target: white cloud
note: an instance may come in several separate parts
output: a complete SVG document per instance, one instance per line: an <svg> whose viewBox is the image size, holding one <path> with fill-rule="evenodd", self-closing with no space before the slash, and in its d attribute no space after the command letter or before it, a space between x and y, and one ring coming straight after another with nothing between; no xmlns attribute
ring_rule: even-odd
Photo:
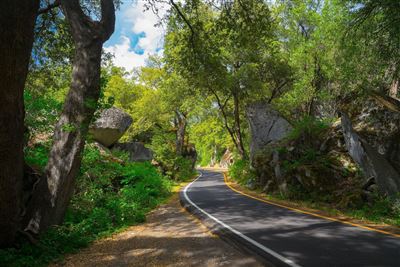
<svg viewBox="0 0 400 267"><path fill-rule="evenodd" d="M139 33L143 32L147 35L145 37L140 39L138 45L142 49L154 51L162 45L162 39L164 32L162 27L156 27L155 24L159 23L159 17L163 17L167 10L167 6L163 5L158 5L158 16L150 10L144 12L146 1L138 0L136 5L132 6L126 10L125 14L127 21L132 23L131 29L133 33L139 34Z"/></svg>
<svg viewBox="0 0 400 267"><path fill-rule="evenodd" d="M116 66L123 67L130 72L133 68L145 65L145 60L149 56L145 53L141 55L137 54L131 50L131 43L129 39L125 36L121 36L121 43L108 47L105 48L105 51L114 54L114 58L113 61Z"/></svg>
<svg viewBox="0 0 400 267"><path fill-rule="evenodd" d="M144 66L146 60L150 54L157 54L162 55L162 46L164 31L163 27L156 27L155 24L159 23L159 17L164 16L167 11L168 6L158 6L158 16L150 10L144 12L146 1L138 0L136 3L128 5L127 7L121 6L126 10L121 10L122 22L121 26L125 35L121 35L119 43L106 47L105 50L114 54L114 64L118 66L123 67L130 72L135 67ZM131 42L127 36L131 34L141 34L142 32L146 35L140 38L136 45ZM141 55L134 52L134 49L144 50L144 53Z"/></svg>

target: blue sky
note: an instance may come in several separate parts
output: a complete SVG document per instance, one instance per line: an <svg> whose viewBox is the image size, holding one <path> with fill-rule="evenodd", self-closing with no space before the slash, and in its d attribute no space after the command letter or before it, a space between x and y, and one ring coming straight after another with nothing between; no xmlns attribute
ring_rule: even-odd
<svg viewBox="0 0 400 267"><path fill-rule="evenodd" d="M144 11L144 5L146 2L142 0L135 1L127 0L116 13L116 19L115 32L108 41L104 45L106 51L114 54L114 64L124 68L129 71L136 67L144 66L149 55L154 54L162 55L163 50L162 49L164 30L162 27L153 26L159 22L158 16L149 11ZM163 16L166 12L166 8L161 6L159 9L159 16Z"/></svg>

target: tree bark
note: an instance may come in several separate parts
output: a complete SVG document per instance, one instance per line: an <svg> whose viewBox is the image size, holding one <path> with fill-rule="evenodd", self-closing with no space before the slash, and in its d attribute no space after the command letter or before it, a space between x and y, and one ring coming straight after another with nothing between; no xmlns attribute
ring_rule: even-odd
<svg viewBox="0 0 400 267"><path fill-rule="evenodd" d="M397 98L398 93L399 81L398 79L393 79L392 83L391 84L389 92L389 96L393 98Z"/></svg>
<svg viewBox="0 0 400 267"><path fill-rule="evenodd" d="M0 85L0 247L5 247L13 244L16 232L20 224L20 220L24 158L23 155L24 133L24 104L23 95L24 87L28 71L28 66L33 44L34 32L37 11L39 8L39 0L1 0L0 5L0 70L1 74Z"/></svg>
<svg viewBox="0 0 400 267"><path fill-rule="evenodd" d="M380 93L378 92L373 91L370 93L372 97L373 98L379 103L388 109L394 112L400 112L400 100L397 99Z"/></svg>
<svg viewBox="0 0 400 267"><path fill-rule="evenodd" d="M89 125L96 109L100 93L100 76L102 45L110 36L114 30L115 18L115 12L113 0L101 0L102 17L100 21L94 21L83 13L79 0L61 0L61 6L69 24L76 49L73 63L72 80L69 92L66 98L61 116L56 126L48 163L45 170L45 177L41 180L34 193L34 197L30 204L29 211L25 221L27 225L26 230L37 234L46 230L49 226L62 223L68 205L73 193L75 180L80 168L82 154Z"/></svg>
<svg viewBox="0 0 400 267"><path fill-rule="evenodd" d="M243 160L244 160L248 159L248 157L244 147L242 133L240 122L240 106L239 99L238 95L234 93L233 95L234 101L234 119L235 127L234 127L236 134L235 134L237 139L236 144L237 142L237 148L240 155Z"/></svg>
<svg viewBox="0 0 400 267"><path fill-rule="evenodd" d="M223 104L222 102L218 95L214 90L210 89L210 90L216 98L218 107L219 107L221 114L223 118L224 125L228 132L242 160L243 159L248 159L246 152L244 148L243 140L242 135L240 124L240 115L239 102L239 98L236 94L232 93L231 95L233 96L234 100L234 125L231 127L228 122L228 116L225 110L226 105L229 99L229 96Z"/></svg>
<svg viewBox="0 0 400 267"><path fill-rule="evenodd" d="M178 156L182 156L184 153L185 136L187 123L186 115L183 113L179 111L177 111L175 112L176 116L177 127L176 138L176 153Z"/></svg>

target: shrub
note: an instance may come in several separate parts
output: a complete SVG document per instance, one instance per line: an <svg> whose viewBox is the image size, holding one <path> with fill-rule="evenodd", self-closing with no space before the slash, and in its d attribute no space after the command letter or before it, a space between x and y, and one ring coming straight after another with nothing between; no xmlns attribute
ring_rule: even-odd
<svg viewBox="0 0 400 267"><path fill-rule="evenodd" d="M39 133L50 133L53 129L58 117L58 114L61 109L62 105L62 101L57 101L50 93L37 96L25 89L24 94L24 99L25 109L27 110L25 118L25 123L29 130L32 135Z"/></svg>
<svg viewBox="0 0 400 267"><path fill-rule="evenodd" d="M145 214L169 195L171 184L168 179L159 174L156 169L149 162L139 163L125 162L120 159L127 158L125 154L118 157L110 154L100 153L93 145L87 145L84 152L80 174L77 180L75 194L69 206L63 225L54 227L42 236L37 245L28 244L25 239L21 239L20 248L15 248L0 250L0 266L44 266L66 253L71 253L82 247L86 246L95 239L122 228L145 220ZM27 162L43 166L47 160L48 147L41 145L29 148L27 155Z"/></svg>
<svg viewBox="0 0 400 267"><path fill-rule="evenodd" d="M150 147L154 152L155 156L155 160L159 163L163 173L173 180L178 181L184 181L191 178L194 174L193 164L190 158L176 155L175 146L175 135L170 133L167 134L163 133L164 134L159 133L159 134L153 136L152 142Z"/></svg>
<svg viewBox="0 0 400 267"><path fill-rule="evenodd" d="M256 176L254 172L251 168L249 161L245 160L236 160L229 168L229 172L228 170L229 175L232 179L236 181L240 184L246 184L250 181L255 181Z"/></svg>
<svg viewBox="0 0 400 267"><path fill-rule="evenodd" d="M180 181L185 181L189 179L195 175L195 171L192 167L192 162L190 159L183 157L177 157L175 160L175 169L174 176L175 180Z"/></svg>
<svg viewBox="0 0 400 267"><path fill-rule="evenodd" d="M299 121L295 124L293 129L287 138L290 141L295 141L296 145L304 147L307 149L318 149L318 147L314 147L319 144L319 142L325 133L329 126L325 121L320 120L313 117L305 117Z"/></svg>

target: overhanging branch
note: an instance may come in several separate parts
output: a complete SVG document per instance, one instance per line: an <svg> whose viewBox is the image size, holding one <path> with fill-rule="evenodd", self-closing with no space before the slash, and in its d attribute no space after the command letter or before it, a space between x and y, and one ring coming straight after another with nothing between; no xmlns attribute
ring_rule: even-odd
<svg viewBox="0 0 400 267"><path fill-rule="evenodd" d="M191 32L191 36L190 39L193 46L194 48L194 40L195 32L193 28L193 27L189 21L180 9L178 5L172 0L170 0L171 5L172 5L178 14L185 23L189 28Z"/></svg>

